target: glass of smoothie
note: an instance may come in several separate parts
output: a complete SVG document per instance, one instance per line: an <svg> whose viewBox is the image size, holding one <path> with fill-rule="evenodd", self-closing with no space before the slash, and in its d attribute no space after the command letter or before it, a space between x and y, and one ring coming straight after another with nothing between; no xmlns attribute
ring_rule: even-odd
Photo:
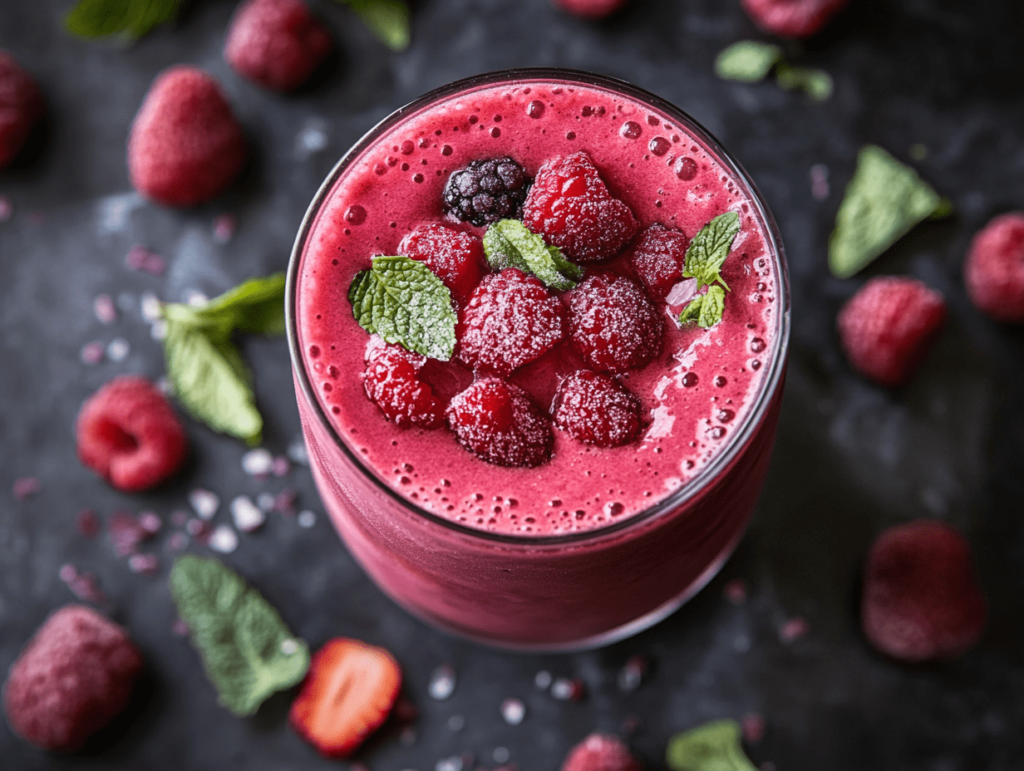
<svg viewBox="0 0 1024 771"><path fill-rule="evenodd" d="M405 609L436 626L488 644L515 649L569 650L602 645L638 632L673 612L713 577L743 536L769 466L784 379L790 323L787 277L782 245L771 215L747 174L710 134L675 106L624 81L563 69L525 69L484 74L437 89L392 114L368 132L336 165L314 199L300 228L289 267L286 299L289 339L299 410L312 469L323 503L347 548L380 588ZM386 419L363 385L370 334L357 323L348 294L354 279L378 255L397 255L404 236L427 223L445 222L478 238L487 230L446 215L441 202L449 177L478 160L511 157L534 179L546 161L585 151L611 194L631 208L640 233L657 222L692 239L714 218L734 211L740 227L720 273L728 288L720 321L707 327L677 321L695 283L680 281L665 298L650 300L664 324L661 352L644 366L615 376L641 404L642 428L634 440L613 448L586 444L554 427L550 459L530 467L500 466L470 453L449 429L404 427ZM537 360L507 375L547 416L560 381L585 365L567 338ZM418 374L444 404L473 383L476 375L455 356L451 362L428 361ZM586 274L622 275L639 285L630 256L639 235L616 258L582 265ZM572 292L551 291L568 309Z"/></svg>

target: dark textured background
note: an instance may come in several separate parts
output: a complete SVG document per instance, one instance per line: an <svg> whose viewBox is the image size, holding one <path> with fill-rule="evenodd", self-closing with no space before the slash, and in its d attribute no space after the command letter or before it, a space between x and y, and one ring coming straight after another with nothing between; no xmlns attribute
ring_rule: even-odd
<svg viewBox="0 0 1024 771"><path fill-rule="evenodd" d="M754 761L793 771L891 769L938 771L1024 769L1024 334L981 317L965 299L959 270L970 236L993 215L1024 206L1024 11L1019 0L856 0L813 42L789 47L796 61L824 68L835 76L835 96L822 105L772 85L724 84L711 73L714 54L735 40L758 35L734 0L637 0L610 21L589 24L558 14L546 0L421 0L415 5L413 45L401 55L388 52L344 9L326 0L313 3L334 31L340 53L332 70L307 92L282 98L237 79L220 57L232 0L193 3L182 19L132 46L72 39L60 29L69 0L1 1L0 40L42 84L51 115L43 138L17 168L0 173L0 192L15 208L0 238L0 672L50 611L73 599L57 575L65 561L94 572L148 659L146 683L131 719L90 755L59 759L28 747L0 723L0 769L332 769L285 726L289 694L274 698L252 719L238 721L218 706L191 647L169 631L175 615L166 588L168 530L146 548L164 558L157 578L133 575L103 537L89 542L74 529L77 510L153 509L166 518L195 486L210 487L223 498L296 486L303 506L321 514L311 531L277 515L226 559L259 587L298 633L316 646L332 635L353 635L391 648L404 667L407 697L420 708L414 736L390 725L357 755L372 771L432 770L439 759L471 751L487 767L502 746L522 771L554 771L570 745L594 728L621 733L624 720L640 719L631 743L649 769L661 769L668 736L711 718L761 713L768 731L747 750ZM525 65L562 65L622 77L679 104L718 136L751 172L780 223L792 270L794 332L789 377L774 464L751 530L719 577L691 603L652 631L602 650L573 655L513 655L452 639L415 621L383 597L348 557L322 514L307 468L263 483L243 475L241 445L188 422L194 460L172 485L152 495L126 496L109 489L75 460L72 426L81 401L116 373L163 376L162 356L137 311L142 291L179 301L189 287L216 294L248 276L283 269L305 206L336 159L375 121L426 90L482 71ZM870 140L906 159L914 142L929 148L919 171L958 208L953 220L921 226L866 273L912 273L944 292L951 308L947 328L919 374L905 390L886 392L853 375L837 348L833 317L864 279L837 281L825 269L826 240L858 147ZM921 517L945 520L964 529L973 543L992 618L981 646L958 662L914 668L885 660L867 646L856 622L860 572L868 543L885 527ZM213 204L182 213L144 203L129 189L123 155L128 126L156 72L179 61L205 66L220 80L251 140L255 159L241 183ZM266 445L280 454L299 434L285 341L246 342L267 424ZM540 669L585 680L588 696L580 703L558 702L532 685ZM132 344L127 360L85 367L78 358L83 343L117 337ZM639 691L622 694L615 673L633 653L651 657L654 671ZM125 254L137 242L165 256L170 268L162 279L126 269ZM426 695L430 671L448 662L460 677L454 696L440 703ZM134 302L112 327L99 324L90 307L101 292ZM524 699L529 714L519 727L502 722L498 705L509 695ZM827 165L832 194L821 202L811 196L810 168ZM734 577L747 580L751 598L739 607L723 599L723 584ZM214 242L213 222L223 212L237 217L236 236L225 245ZM38 476L42 491L21 503L10 494L15 478ZM807 636L786 644L779 629L794 616L808 620ZM461 733L447 727L451 715L465 716Z"/></svg>

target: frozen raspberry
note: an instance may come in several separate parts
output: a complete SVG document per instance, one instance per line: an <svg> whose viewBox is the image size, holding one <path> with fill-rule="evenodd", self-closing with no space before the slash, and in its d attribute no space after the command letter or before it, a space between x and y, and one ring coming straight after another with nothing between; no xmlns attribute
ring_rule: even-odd
<svg viewBox="0 0 1024 771"><path fill-rule="evenodd" d="M917 280L907 277L878 277L869 281L845 305L837 318L840 339L847 356L854 368L882 385L893 387L904 384L918 367L935 339L946 315L946 307L942 296Z"/></svg>
<svg viewBox="0 0 1024 771"><path fill-rule="evenodd" d="M836 12L846 5L847 0L741 0L742 6L757 26L769 33L788 38L806 38L818 32Z"/></svg>
<svg viewBox="0 0 1024 771"><path fill-rule="evenodd" d="M616 737L607 734L593 733L571 749L561 767L561 771L641 771L641 767L637 760L633 757L624 743Z"/></svg>
<svg viewBox="0 0 1024 771"><path fill-rule="evenodd" d="M615 374L642 367L660 353L662 345L663 323L658 313L640 287L629 278L607 274L597 274L586 279L569 294L569 324L572 343L590 367L597 371Z"/></svg>
<svg viewBox="0 0 1024 771"><path fill-rule="evenodd" d="M15 58L7 52L0 50L0 170L8 165L19 152L43 112L43 100L36 82L17 62Z"/></svg>
<svg viewBox="0 0 1024 771"><path fill-rule="evenodd" d="M654 223L642 232L633 251L630 262L651 298L662 301L669 293L674 285L681 280L689 239L680 231L667 228L660 224Z"/></svg>
<svg viewBox="0 0 1024 771"><path fill-rule="evenodd" d="M560 383L553 402L553 418L556 425L578 441L604 447L619 446L630 442L638 436L641 426L641 404L633 394L612 378L586 370L579 370L571 374Z"/></svg>
<svg viewBox="0 0 1024 771"><path fill-rule="evenodd" d="M421 225L404 237L398 249L399 254L424 262L442 281L451 291L458 304L463 304L481 279L485 257L480 239L470 234L438 223Z"/></svg>
<svg viewBox="0 0 1024 771"><path fill-rule="evenodd" d="M1013 212L995 218L972 239L964 267L965 283L968 295L975 306L996 320L1007 322L1024 322L1024 212Z"/></svg>
<svg viewBox="0 0 1024 771"><path fill-rule="evenodd" d="M507 157L473 161L465 168L456 171L450 176L443 192L444 211L463 221L467 221L476 226L483 226L503 219L516 217L526 197L529 186L529 180L523 167L511 158Z"/></svg>
<svg viewBox="0 0 1024 771"><path fill-rule="evenodd" d="M549 421L523 390L496 378L483 378L453 398L446 412L447 423L461 444L482 459L501 466L532 467L544 463L551 455L553 437Z"/></svg>
<svg viewBox="0 0 1024 771"><path fill-rule="evenodd" d="M568 13L583 18L601 18L611 14L625 5L626 0L554 0L556 6Z"/></svg>
<svg viewBox="0 0 1024 771"><path fill-rule="evenodd" d="M154 81L133 122L128 143L128 166L131 182L140 193L157 202L172 206L192 206L213 198L229 185L244 165L247 151L243 133L216 81L204 71L194 67L176 66L165 71Z"/></svg>
<svg viewBox="0 0 1024 771"><path fill-rule="evenodd" d="M421 381L418 374L426 361L426 357L409 351L398 345L387 344L379 337L374 335L367 347L365 357L367 368L364 377L364 385L367 395L381 410L387 418L402 427L413 427L432 429L441 426L443 418L443 406L429 385Z"/></svg>
<svg viewBox="0 0 1024 771"><path fill-rule="evenodd" d="M953 658L967 652L979 641L986 621L986 603L975 579L969 544L961 534L946 524L924 520L888 529L875 542L870 549L865 573L861 614L863 630L869 641L880 651L895 658L912 662Z"/></svg>
<svg viewBox="0 0 1024 771"><path fill-rule="evenodd" d="M560 247L568 258L582 263L608 259L617 255L635 235L638 225L629 207L621 201L612 197L587 152L579 152L572 155L551 159L540 168L523 208L523 221L530 230L543 236L549 244Z"/></svg>
<svg viewBox="0 0 1024 771"><path fill-rule="evenodd" d="M142 657L125 630L89 608L81 605L69 605L55 612L41 627L12 666L3 693L4 707L9 724L15 732L28 741L45 749L64 752L80 748L89 737L122 711L128 702L137 676L142 666Z"/></svg>
<svg viewBox="0 0 1024 771"><path fill-rule="evenodd" d="M76 430L78 456L83 463L120 490L134 492L150 489L174 474L181 466L187 454L186 434L172 407L162 393L146 379L135 376L121 376L110 381L85 402L78 416Z"/></svg>
<svg viewBox="0 0 1024 771"><path fill-rule="evenodd" d="M289 91L303 84L331 49L331 38L326 28L314 18L303 0L250 0L239 6L229 27L223 57L237 73L267 88L280 91Z"/></svg>
<svg viewBox="0 0 1024 771"><path fill-rule="evenodd" d="M517 268L509 268L498 274L488 274L473 292L461 312L457 332L460 359L476 371L506 376L516 369L540 357L564 338L566 328L563 305L537 278L525 274Z"/></svg>

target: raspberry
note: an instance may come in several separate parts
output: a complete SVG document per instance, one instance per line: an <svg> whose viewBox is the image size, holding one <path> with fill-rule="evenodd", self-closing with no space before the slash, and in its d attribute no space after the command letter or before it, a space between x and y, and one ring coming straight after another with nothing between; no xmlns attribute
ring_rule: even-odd
<svg viewBox="0 0 1024 771"><path fill-rule="evenodd" d="M1007 322L1024 322L1024 212L1013 212L995 218L972 239L964 267L965 283L968 295L975 306L996 320Z"/></svg>
<svg viewBox="0 0 1024 771"><path fill-rule="evenodd" d="M523 221L530 230L543 236L549 244L560 247L568 258L580 262L590 262L612 258L620 252L636 233L638 225L629 207L621 201L612 197L587 153L579 152L572 155L551 159L542 166L523 207Z"/></svg>
<svg viewBox="0 0 1024 771"><path fill-rule="evenodd" d="M588 736L571 750L561 767L561 771L641 771L641 767L637 760L632 756L624 743L616 737L607 734L593 733Z"/></svg>
<svg viewBox="0 0 1024 771"><path fill-rule="evenodd" d="M629 278L607 274L597 274L586 279L569 294L569 324L572 343L588 365L596 371L617 374L642 367L659 354L662 346L663 323L655 308L639 286Z"/></svg>
<svg viewBox="0 0 1024 771"><path fill-rule="evenodd" d="M11 668L3 693L4 708L11 728L27 741L46 749L65 752L80 748L90 736L123 710L128 702L137 676L142 666L142 657L125 630L86 606L68 605L52 614L31 640Z"/></svg>
<svg viewBox="0 0 1024 771"><path fill-rule="evenodd" d="M461 313L457 332L460 359L475 370L505 376L521 366L537 359L565 337L565 323L563 306L537 278L525 274L517 268L508 268L500 273L487 275L473 292Z"/></svg>
<svg viewBox="0 0 1024 771"><path fill-rule="evenodd" d="M480 239L470 234L438 223L421 225L404 237L398 249L399 254L424 262L442 281L450 290L458 303L462 305L479 282L483 273L484 253Z"/></svg>
<svg viewBox="0 0 1024 771"><path fill-rule="evenodd" d="M863 630L868 639L879 651L898 659L915 662L933 659L949 659L963 654L975 645L982 634L987 614L986 603L974 576L969 543L960 533L941 522L917 521L906 525L890 528L877 539L870 549L865 574L861 614Z"/></svg>
<svg viewBox="0 0 1024 771"><path fill-rule="evenodd" d="M42 97L36 82L17 62L15 58L7 52L0 50L0 170L8 165L15 157L24 144L44 109Z"/></svg>
<svg viewBox="0 0 1024 771"><path fill-rule="evenodd" d="M453 398L446 412L448 424L458 440L464 447L485 461L503 466L534 467L548 460L551 454L553 437L549 421L522 389L496 378L483 378Z"/></svg>
<svg viewBox="0 0 1024 771"><path fill-rule="evenodd" d="M567 432L578 441L603 447L619 446L630 442L638 436L641 426L641 404L633 394L612 378L586 370L579 370L572 373L559 384L553 403L553 418L555 425Z"/></svg>
<svg viewBox="0 0 1024 771"><path fill-rule="evenodd" d="M229 28L223 57L237 73L267 88L280 91L289 91L303 84L331 49L331 38L326 28L314 18L303 0L250 0L239 6Z"/></svg>
<svg viewBox="0 0 1024 771"><path fill-rule="evenodd" d="M626 0L554 0L556 6L573 15L584 18L601 18L609 15L625 5Z"/></svg>
<svg viewBox="0 0 1024 771"><path fill-rule="evenodd" d="M76 434L78 455L83 464L92 469L116 488L129 493L150 489L174 474L181 466L187 454L186 434L173 409L161 392L146 379L135 376L121 376L110 381L85 402L77 418Z"/></svg>
<svg viewBox="0 0 1024 771"><path fill-rule="evenodd" d="M758 27L768 32L779 36L793 38L806 38L818 32L836 12L846 5L847 0L741 0L744 9Z"/></svg>
<svg viewBox="0 0 1024 771"><path fill-rule="evenodd" d="M455 171L450 177L443 192L444 210L462 221L467 221L476 226L483 226L502 219L515 218L526 197L529 180L523 167L510 157L472 161L466 168Z"/></svg>
<svg viewBox="0 0 1024 771"><path fill-rule="evenodd" d="M853 367L882 385L893 387L904 384L920 364L937 335L946 315L946 308L942 296L917 280L907 277L881 277L870 280L846 303L838 317L838 327L841 343Z"/></svg>
<svg viewBox="0 0 1024 771"><path fill-rule="evenodd" d="M213 198L227 187L242 168L247 152L243 134L215 80L201 69L177 65L165 71L154 81L133 122L128 143L128 168L132 184L141 193L156 202L172 206L192 206Z"/></svg>
<svg viewBox="0 0 1024 771"><path fill-rule="evenodd" d="M651 297L656 300L663 300L669 293L674 285L681 280L689 240L681 231L669 229L655 222L642 232L631 256L631 264Z"/></svg>
<svg viewBox="0 0 1024 771"><path fill-rule="evenodd" d="M443 417L443 407L430 386L419 379L418 373L426 361L426 357L409 351L400 346L385 343L379 336L373 335L367 346L365 357L367 367L364 377L364 385L367 395L381 410L387 418L401 427L416 427L424 429L434 429L441 425Z"/></svg>

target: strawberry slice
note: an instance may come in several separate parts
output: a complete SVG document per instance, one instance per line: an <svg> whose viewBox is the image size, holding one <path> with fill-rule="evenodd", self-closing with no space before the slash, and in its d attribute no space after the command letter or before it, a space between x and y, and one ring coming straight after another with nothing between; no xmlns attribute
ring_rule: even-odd
<svg viewBox="0 0 1024 771"><path fill-rule="evenodd" d="M375 730L385 721L398 695L401 683L401 670L390 652L353 639L335 638L326 643L313 657L310 669L301 691L291 707L289 720L294 730L316 747L323 756L330 758L347 757Z"/></svg>

